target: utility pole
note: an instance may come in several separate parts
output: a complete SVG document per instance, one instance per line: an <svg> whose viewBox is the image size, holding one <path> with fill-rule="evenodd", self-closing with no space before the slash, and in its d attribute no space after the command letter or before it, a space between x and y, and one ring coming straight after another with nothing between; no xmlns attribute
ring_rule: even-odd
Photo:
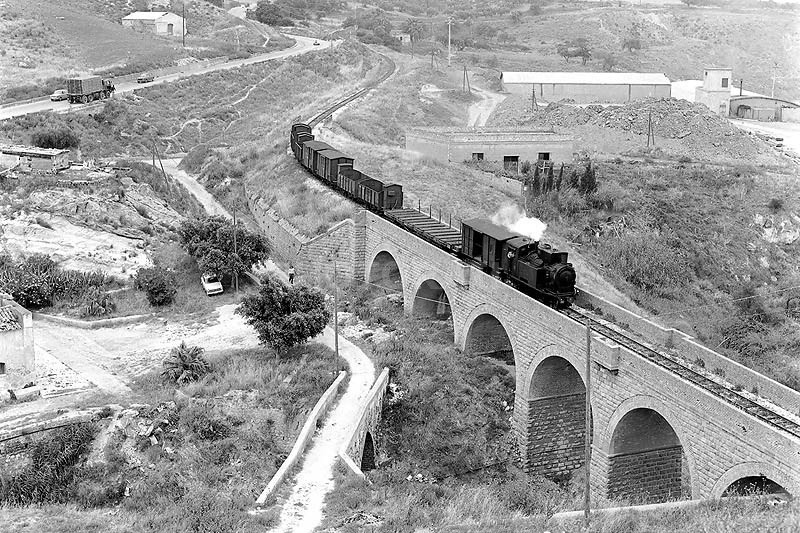
<svg viewBox="0 0 800 533"><path fill-rule="evenodd" d="M535 91L535 84L532 84L531 97L532 113L536 111L538 111L538 104L536 100Z"/></svg>
<svg viewBox="0 0 800 533"><path fill-rule="evenodd" d="M447 22L448 26L448 67L452 66L451 65L451 27L453 21L452 17L450 17Z"/></svg>
<svg viewBox="0 0 800 533"><path fill-rule="evenodd" d="M334 311L333 315L334 319L335 345L335 354L338 359L339 356L339 351L338 328L338 286L337 265L335 257L334 260Z"/></svg>
<svg viewBox="0 0 800 533"><path fill-rule="evenodd" d="M647 143L647 147L651 147L651 140L654 147L655 143L654 130L652 124L652 111L650 111L648 117Z"/></svg>
<svg viewBox="0 0 800 533"><path fill-rule="evenodd" d="M237 242L237 232L236 209L236 200L234 200L233 205L233 218L234 234L233 238L234 246L234 255L238 255ZM238 277L238 271L234 270L235 293L238 297L239 290Z"/></svg>
<svg viewBox="0 0 800 533"><path fill-rule="evenodd" d="M182 13L182 45L184 49L185 47L185 36L186 32L185 23L186 18L185 17L185 2L181 5L183 6Z"/></svg>
<svg viewBox="0 0 800 533"><path fill-rule="evenodd" d="M585 405L585 467L586 473L585 477L584 512L584 526L588 532L590 517L590 475L591 453L591 439L592 433L591 418L591 330L587 322L586 331L586 382Z"/></svg>
<svg viewBox="0 0 800 533"><path fill-rule="evenodd" d="M743 79L740 79L740 87L739 96L742 96L743 92Z"/></svg>

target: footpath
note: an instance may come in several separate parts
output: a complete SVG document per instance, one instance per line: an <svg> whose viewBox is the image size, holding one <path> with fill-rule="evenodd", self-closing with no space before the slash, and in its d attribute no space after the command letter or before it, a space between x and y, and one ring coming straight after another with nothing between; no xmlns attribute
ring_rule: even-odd
<svg viewBox="0 0 800 533"><path fill-rule="evenodd" d="M328 415L323 427L314 437L310 447L304 455L303 466L296 476L292 490L282 507L279 525L275 531L297 533L311 532L321 523L325 496L334 488L333 469L338 457L338 451L347 441L362 401L366 396L375 378L375 369L373 363L362 350L343 337L339 335L339 352L349 365L348 375L349 379L346 391ZM230 217L226 209L189 174L177 169L177 160L163 160L165 171L186 186L209 213ZM334 329L328 326L323 333L314 340L334 349L335 345ZM272 270L285 282L289 278L275 266Z"/></svg>

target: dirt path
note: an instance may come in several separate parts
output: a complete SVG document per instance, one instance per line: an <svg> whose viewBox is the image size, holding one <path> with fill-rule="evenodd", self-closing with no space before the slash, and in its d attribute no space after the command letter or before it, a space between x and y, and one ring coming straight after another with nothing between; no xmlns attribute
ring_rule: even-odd
<svg viewBox="0 0 800 533"><path fill-rule="evenodd" d="M472 89L482 100L469 106L468 113L468 127L480 127L485 126L489 118L496 108L507 96L477 87L472 87Z"/></svg>
<svg viewBox="0 0 800 533"><path fill-rule="evenodd" d="M355 415L374 381L375 368L372 362L359 348L340 336L339 341L339 353L348 362L350 375L347 390L327 418L323 428L314 437L311 448L307 451L302 468L295 478L293 491L283 505L279 527L274 531L295 533L312 532L321 522L325 496L334 488L333 468L337 459L338 451L344 443L355 422ZM334 348L334 331L329 326L317 340L330 347Z"/></svg>
<svg viewBox="0 0 800 533"><path fill-rule="evenodd" d="M204 207L209 215L220 215L228 218L232 218L225 208L200 184L194 178L178 167L181 159L176 158L172 159L163 159L162 163L166 172L176 179L190 191Z"/></svg>

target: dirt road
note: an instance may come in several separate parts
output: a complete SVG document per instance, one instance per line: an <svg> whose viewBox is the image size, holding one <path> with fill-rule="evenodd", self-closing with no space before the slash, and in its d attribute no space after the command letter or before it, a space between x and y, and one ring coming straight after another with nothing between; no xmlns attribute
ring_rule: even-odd
<svg viewBox="0 0 800 533"><path fill-rule="evenodd" d="M184 171L178 168L181 158L174 158L172 159L164 159L161 161L166 172L171 176L176 179L189 190L203 206L209 215L220 215L230 219L232 218L225 208L200 184L196 180L196 178L188 174Z"/></svg>
<svg viewBox="0 0 800 533"><path fill-rule="evenodd" d="M472 91L483 99L469 106L468 115L468 127L480 127L485 126L489 118L496 108L507 96L498 93L477 87L472 87Z"/></svg>
<svg viewBox="0 0 800 533"><path fill-rule="evenodd" d="M314 438L311 447L306 453L302 468L295 478L293 491L284 503L277 532L298 533L311 532L321 523L325 496L334 488L333 468L337 460L338 451L345 442L353 427L355 417L374 380L375 371L373 363L359 348L340 336L339 341L339 353L349 364L349 383L345 393L328 416L323 427ZM334 331L329 327L316 340L332 348L334 347Z"/></svg>

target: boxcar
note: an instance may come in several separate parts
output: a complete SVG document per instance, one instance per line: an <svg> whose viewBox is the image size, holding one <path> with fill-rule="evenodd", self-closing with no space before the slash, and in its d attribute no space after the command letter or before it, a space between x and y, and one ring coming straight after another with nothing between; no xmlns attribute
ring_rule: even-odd
<svg viewBox="0 0 800 533"><path fill-rule="evenodd" d="M319 175L328 182L337 183L340 170L347 168L352 168L354 159L334 149L330 150L322 150L318 152L318 159Z"/></svg>
<svg viewBox="0 0 800 533"><path fill-rule="evenodd" d="M303 143L314 139L312 132L312 129L309 125L301 123L297 123L292 125L290 140L291 148L294 155L297 160L302 162L303 156L302 147Z"/></svg>
<svg viewBox="0 0 800 533"><path fill-rule="evenodd" d="M468 257L481 263L487 271L493 272L498 271L502 268L503 242L519 235L502 226L493 223L485 219L472 219L462 222L462 253Z"/></svg>
<svg viewBox="0 0 800 533"><path fill-rule="evenodd" d="M311 171L314 175L319 175L317 171L318 157L318 152L320 151L333 149L328 144L321 141L308 141L303 144L303 165Z"/></svg>

